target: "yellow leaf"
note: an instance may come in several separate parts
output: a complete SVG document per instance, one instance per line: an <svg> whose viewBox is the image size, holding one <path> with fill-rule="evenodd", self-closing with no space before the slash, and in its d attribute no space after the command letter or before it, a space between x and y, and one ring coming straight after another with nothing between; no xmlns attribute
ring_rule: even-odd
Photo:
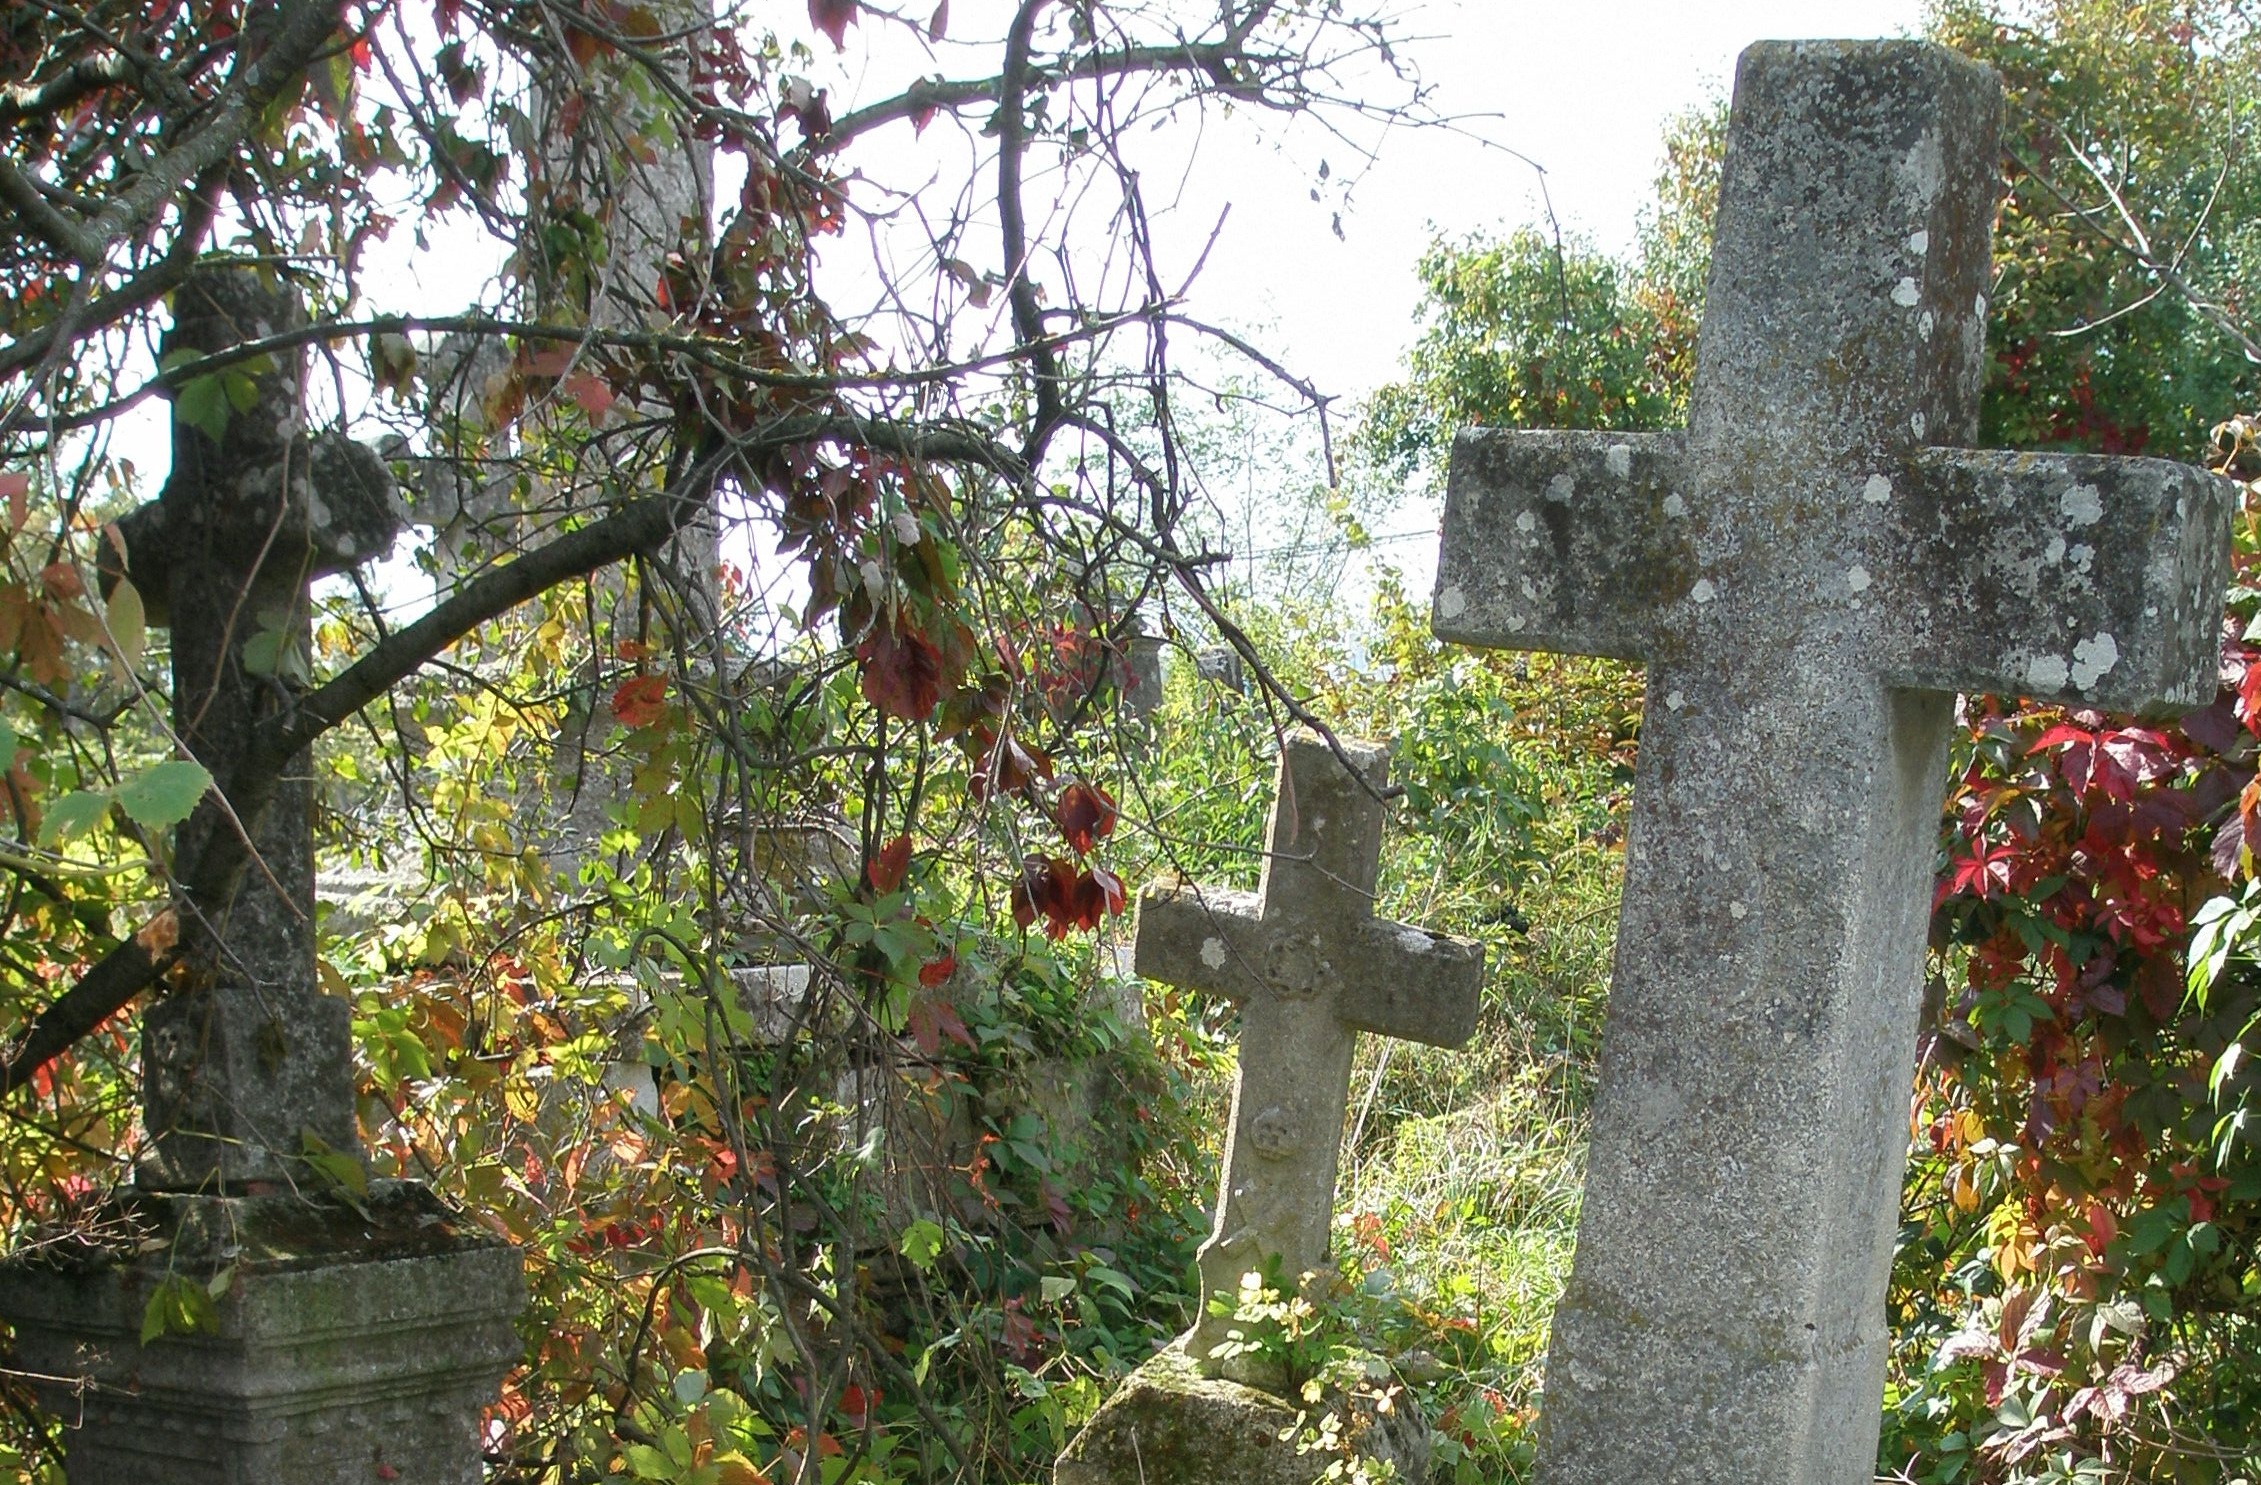
<svg viewBox="0 0 2261 1485"><path fill-rule="evenodd" d="M719 1457L712 1461L719 1469L717 1477L718 1485L772 1485L770 1477L759 1470L741 1453L733 1452Z"/></svg>
<svg viewBox="0 0 2261 1485"><path fill-rule="evenodd" d="M131 581L121 575L113 587L106 605L106 619L111 651L121 668L120 680L130 685L132 675L141 665L146 649L146 617L143 599Z"/></svg>

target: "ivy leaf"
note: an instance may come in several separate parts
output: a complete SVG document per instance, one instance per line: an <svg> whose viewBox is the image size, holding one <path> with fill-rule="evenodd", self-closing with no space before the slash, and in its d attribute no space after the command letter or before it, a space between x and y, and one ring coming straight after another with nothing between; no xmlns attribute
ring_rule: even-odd
<svg viewBox="0 0 2261 1485"><path fill-rule="evenodd" d="M652 726L666 715L665 697L666 681L664 676L652 674L634 676L617 688L611 700L611 708L616 719L632 731Z"/></svg>
<svg viewBox="0 0 2261 1485"><path fill-rule="evenodd" d="M883 895L895 892L904 879L912 852L912 841L905 833L887 843L870 863L867 874L874 890Z"/></svg>
<svg viewBox="0 0 2261 1485"><path fill-rule="evenodd" d="M134 822L148 829L165 829L186 820L214 780L206 767L192 760L172 760L159 763L117 786L115 800Z"/></svg>
<svg viewBox="0 0 2261 1485"><path fill-rule="evenodd" d="M808 10L811 23L831 39L837 49L844 49L846 28L856 20L859 7L855 0L809 0Z"/></svg>
<svg viewBox="0 0 2261 1485"><path fill-rule="evenodd" d="M915 1268L923 1272L931 1268L945 1245L945 1231L932 1220L921 1218L913 1221L906 1227L898 1240L898 1249Z"/></svg>
<svg viewBox="0 0 2261 1485"><path fill-rule="evenodd" d="M863 696L884 713L909 721L922 721L931 715L939 701L942 687L940 650L916 631L899 632L891 627L877 627L858 645L856 653L862 665L860 684Z"/></svg>
<svg viewBox="0 0 2261 1485"><path fill-rule="evenodd" d="M181 386L174 400L174 414L179 421L203 433L215 446L223 441L230 416L230 401L221 374L210 373L192 379Z"/></svg>
<svg viewBox="0 0 2261 1485"><path fill-rule="evenodd" d="M603 378L592 372L583 371L568 377L561 383L561 390L578 405L592 426L599 424L617 399Z"/></svg>
<svg viewBox="0 0 2261 1485"><path fill-rule="evenodd" d="M120 679L130 684L133 673L138 671L145 654L147 629L145 607L141 596L130 580L121 576L112 589L106 607L106 622L115 656L123 672Z"/></svg>
<svg viewBox="0 0 2261 1485"><path fill-rule="evenodd" d="M1105 791L1079 780L1072 783L1062 791L1055 805L1054 818L1065 840L1080 855L1089 854L1097 840L1111 834L1116 824L1118 812L1115 802Z"/></svg>

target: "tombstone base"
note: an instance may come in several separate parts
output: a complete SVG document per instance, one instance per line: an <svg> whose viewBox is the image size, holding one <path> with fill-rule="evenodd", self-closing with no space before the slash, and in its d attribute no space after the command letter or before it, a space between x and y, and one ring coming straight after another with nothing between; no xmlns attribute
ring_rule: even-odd
<svg viewBox="0 0 2261 1485"><path fill-rule="evenodd" d="M141 1235L112 1243L50 1248L0 1267L0 1312L15 1326L17 1365L37 1378L42 1401L63 1424L69 1485L361 1485L386 1478L416 1485L477 1485L483 1476L477 1415L523 1350L512 1324L525 1299L518 1251L460 1220L419 1184L379 1183L357 1207L334 1199L131 1194L114 1215ZM231 1266L211 1330L140 1341L149 1297L172 1275L202 1284Z"/></svg>
<svg viewBox="0 0 2261 1485"><path fill-rule="evenodd" d="M1070 1444L1055 1463L1054 1485L1316 1485L1341 1456L1322 1450L1299 1451L1295 1438L1299 1408L1286 1400L1232 1381L1205 1377L1179 1340L1131 1373ZM1347 1431L1362 1459L1394 1462L1399 1485L1424 1485L1429 1453L1428 1427L1408 1395L1400 1390L1391 1413L1379 1414L1361 1403Z"/></svg>

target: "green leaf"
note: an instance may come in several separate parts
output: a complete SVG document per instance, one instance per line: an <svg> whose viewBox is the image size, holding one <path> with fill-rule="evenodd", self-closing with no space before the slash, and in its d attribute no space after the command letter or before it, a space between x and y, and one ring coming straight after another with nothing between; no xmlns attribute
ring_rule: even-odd
<svg viewBox="0 0 2261 1485"><path fill-rule="evenodd" d="M211 373L191 379L180 387L174 401L174 413L178 420L202 432L216 445L223 441L230 414L228 390L221 374Z"/></svg>
<svg viewBox="0 0 2261 1485"><path fill-rule="evenodd" d="M185 1335L215 1332L218 1327L218 1313L214 1298L205 1285L183 1275L175 1274L167 1277L154 1289L145 1305L140 1334L141 1344L146 1345L165 1335Z"/></svg>
<svg viewBox="0 0 2261 1485"><path fill-rule="evenodd" d="M336 1150L311 1129L302 1130L302 1159L327 1185L342 1193L357 1197L366 1196L369 1190L369 1176L363 1164L352 1154Z"/></svg>
<svg viewBox="0 0 2261 1485"><path fill-rule="evenodd" d="M172 760L157 764L119 785L114 794L118 803L135 823L150 829L165 829L186 820L213 781L209 772L194 760Z"/></svg>
<svg viewBox="0 0 2261 1485"><path fill-rule="evenodd" d="M905 1229L898 1240L899 1251L922 1273L930 1269L938 1257L945 1243L945 1231L935 1222L922 1218L913 1221Z"/></svg>
<svg viewBox="0 0 2261 1485"><path fill-rule="evenodd" d="M40 836L41 844L51 846L67 843L90 832L105 816L112 802L110 793L81 790L63 795L50 805L43 821Z"/></svg>

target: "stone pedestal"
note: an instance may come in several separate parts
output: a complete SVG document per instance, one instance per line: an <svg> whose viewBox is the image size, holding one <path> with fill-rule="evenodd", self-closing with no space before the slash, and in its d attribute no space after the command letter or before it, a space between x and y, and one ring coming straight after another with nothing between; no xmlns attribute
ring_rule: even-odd
<svg viewBox="0 0 2261 1485"><path fill-rule="evenodd" d="M511 1323L525 1301L518 1251L457 1219L420 1185L384 1182L358 1203L284 1195L233 1197L140 1194L127 1197L125 1217L143 1236L108 1247L51 1248L0 1269L0 1309L16 1326L16 1364L41 1378L42 1400L63 1423L69 1485L477 1485L483 1474L476 1417L523 1349ZM230 1269L210 1331L140 1341L149 1298L172 1275L203 1285Z"/></svg>
<svg viewBox="0 0 2261 1485"><path fill-rule="evenodd" d="M1323 1450L1302 1451L1296 1443L1298 1408L1272 1394L1222 1378L1208 1378L1185 1352L1183 1338L1134 1371L1057 1459L1053 1485L1316 1485L1343 1456ZM1409 1395L1400 1389L1389 1413L1378 1413L1367 1400L1354 1404L1346 1432L1359 1458L1395 1464L1397 1485L1423 1485L1430 1453L1427 1426Z"/></svg>

